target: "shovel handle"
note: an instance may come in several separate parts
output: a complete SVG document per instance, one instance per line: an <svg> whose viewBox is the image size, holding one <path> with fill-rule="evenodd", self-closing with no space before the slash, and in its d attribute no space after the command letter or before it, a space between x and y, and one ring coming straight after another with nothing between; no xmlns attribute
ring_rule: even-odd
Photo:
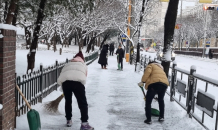
<svg viewBox="0 0 218 130"><path fill-rule="evenodd" d="M31 106L30 105L23 94L17 84L16 87L23 99L27 105L30 110L31 108Z"/></svg>
<svg viewBox="0 0 218 130"><path fill-rule="evenodd" d="M146 98L146 95L144 91L143 87L140 86L141 89L144 95L144 98Z"/></svg>

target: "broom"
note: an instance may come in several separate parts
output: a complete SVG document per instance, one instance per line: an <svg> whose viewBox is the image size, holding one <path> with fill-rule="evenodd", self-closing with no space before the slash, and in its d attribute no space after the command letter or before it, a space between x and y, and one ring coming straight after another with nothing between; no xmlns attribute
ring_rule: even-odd
<svg viewBox="0 0 218 130"><path fill-rule="evenodd" d="M45 104L44 107L47 111L54 113L56 113L58 111L58 107L60 102L64 97L64 94L61 94L58 98Z"/></svg>

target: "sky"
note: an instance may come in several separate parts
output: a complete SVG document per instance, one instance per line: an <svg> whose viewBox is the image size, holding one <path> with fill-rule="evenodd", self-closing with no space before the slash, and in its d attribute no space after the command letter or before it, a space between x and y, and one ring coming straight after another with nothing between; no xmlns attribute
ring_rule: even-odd
<svg viewBox="0 0 218 130"><path fill-rule="evenodd" d="M184 0L183 0L182 7L183 10L186 9L187 6L193 6L194 7L195 6L195 2L188 2ZM178 14L180 14L181 8L181 1L179 1L179 3Z"/></svg>

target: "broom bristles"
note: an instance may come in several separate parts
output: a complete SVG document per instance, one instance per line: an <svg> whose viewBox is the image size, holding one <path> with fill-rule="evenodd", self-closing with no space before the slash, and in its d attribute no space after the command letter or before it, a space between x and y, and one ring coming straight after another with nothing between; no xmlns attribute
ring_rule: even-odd
<svg viewBox="0 0 218 130"><path fill-rule="evenodd" d="M61 100L63 99L64 95L63 94L61 95L56 99L45 104L44 107L47 111L54 113L56 113L58 111L58 107Z"/></svg>

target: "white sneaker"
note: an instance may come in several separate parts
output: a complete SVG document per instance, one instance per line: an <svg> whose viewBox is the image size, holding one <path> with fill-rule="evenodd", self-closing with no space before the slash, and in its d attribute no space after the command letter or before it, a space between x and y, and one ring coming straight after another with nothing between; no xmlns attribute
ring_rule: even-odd
<svg viewBox="0 0 218 130"><path fill-rule="evenodd" d="M71 127L72 125L72 120L67 120L67 125L66 123L67 127Z"/></svg>

